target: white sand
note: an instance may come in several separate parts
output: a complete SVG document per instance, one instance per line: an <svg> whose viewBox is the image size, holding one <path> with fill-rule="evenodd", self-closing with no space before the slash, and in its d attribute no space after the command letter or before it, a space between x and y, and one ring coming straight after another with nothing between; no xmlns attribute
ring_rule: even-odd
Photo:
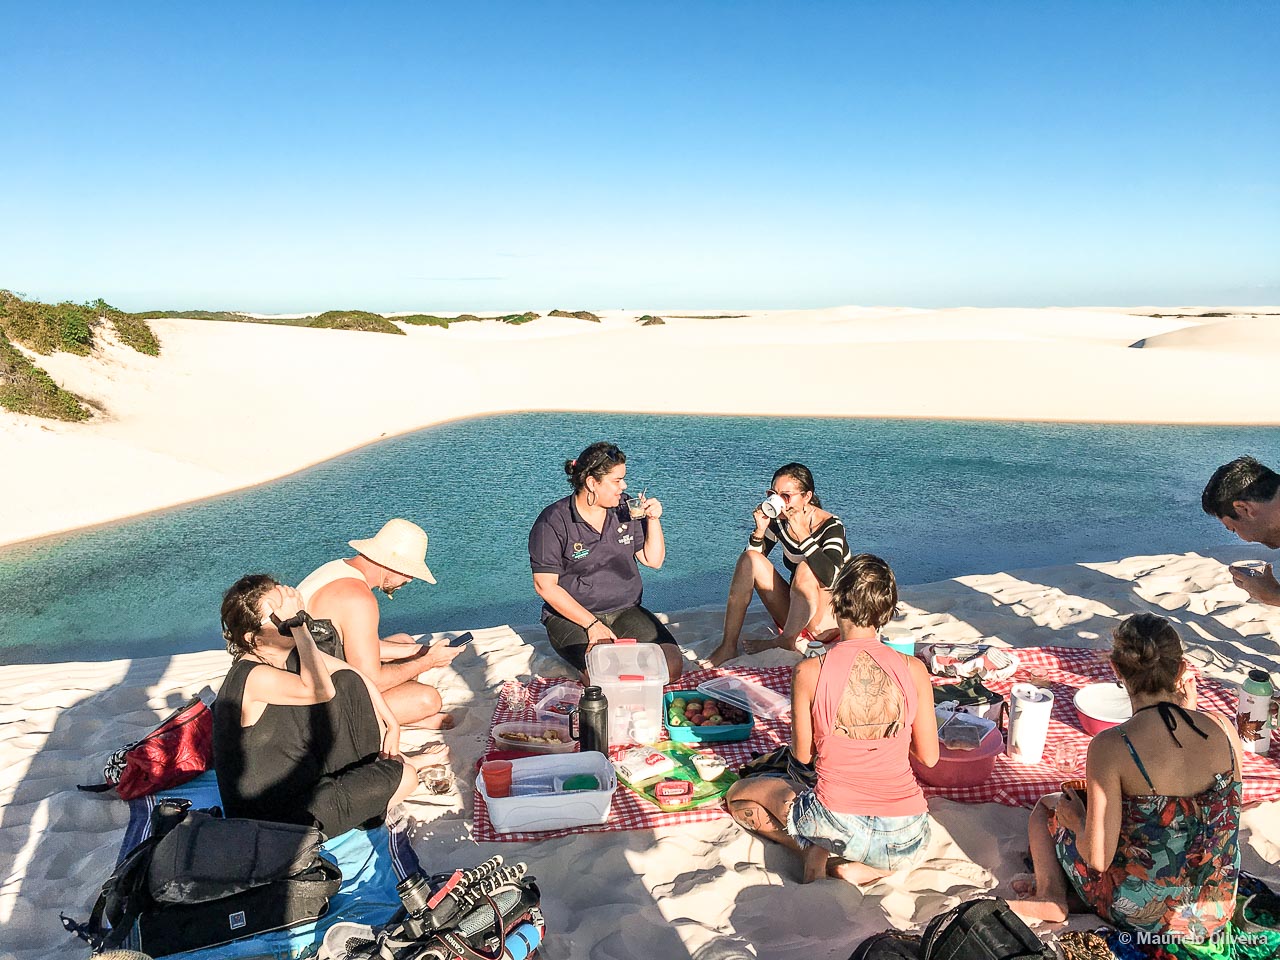
<svg viewBox="0 0 1280 960"><path fill-rule="evenodd" d="M742 319L669 319L665 326L639 327L636 312L610 312L598 323L549 316L518 327L492 322L458 324L449 330L407 326L408 336L185 320L153 320L164 356L145 358L106 337L92 358L58 354L39 361L59 383L102 405L106 413L85 424L61 424L0 412L0 545L165 507L273 479L366 443L454 418L509 411L574 410L1202 423L1280 423L1280 392L1274 389L1280 322L1276 308L1256 308L1224 318L1144 316L1132 309L918 309L845 307L812 311L752 311ZM778 371L840 370L840 375L814 375L779 408L781 393L765 386ZM615 390L607 373L609 357L648 376L643 387ZM267 412L278 425L277 441L262 441L261 420ZM1147 308L1146 313L1224 312L1227 308ZM740 313L702 310L671 313Z"/></svg>
<svg viewBox="0 0 1280 960"><path fill-rule="evenodd" d="M477 630L477 640L452 668L426 675L463 716L459 729L443 735L464 790L442 804L410 800L416 850L431 869L473 864L494 853L528 862L541 883L552 933L544 951L548 959L635 960L651 957L844 958L864 936L887 927L914 928L973 893L994 890L1007 894L1007 882L1022 870L1027 810L935 800L930 805L936 828L926 862L863 893L836 880L801 887L791 856L744 833L727 819L680 828L584 835L535 843L475 843L470 840L472 774L501 683L510 676L563 673L540 628L504 629ZM76 792L73 785L93 778L110 750L151 726L172 705L207 686L217 689L229 660L214 652L131 662L0 667L0 955L22 959L84 954L58 924L59 909L83 918L116 858L126 819L125 803ZM968 577L905 589L906 622L920 640L995 638L1013 645L1101 646L1119 617L1148 609L1177 618L1196 658L1210 675L1237 679L1249 665L1275 665L1280 611L1250 602L1232 585L1222 561L1266 553L1242 546L1199 555L1149 557ZM1280 802L1247 809L1242 828L1244 867L1280 885ZM721 611L707 608L671 614L672 629L685 647L705 656L717 641ZM742 662L770 664L794 661L794 656L775 651ZM754 609L746 633L763 630L764 612ZM1096 921L1080 915L1072 925L1085 928ZM413 744L438 735L414 733Z"/></svg>
<svg viewBox="0 0 1280 960"><path fill-rule="evenodd" d="M742 319L670 319L665 326L639 328L635 312L606 314L603 324L548 317L520 327L481 322L445 330L409 327L407 337L179 320L152 322L165 350L160 359L142 357L106 339L90 359L57 355L40 361L59 382L104 406L105 414L83 425L53 424L0 411L0 544L107 521L269 480L365 443L454 418L506 411L576 410L1209 423L1280 423L1275 308L1241 308L1228 317L1149 317L1141 314L1226 312L1207 308L993 310L848 307L821 311L754 311ZM527 860L542 883L552 933L547 958L844 957L862 936L892 926L911 928L974 892L996 888L1021 870L1027 812L934 800L935 834L926 864L863 893L835 881L801 887L790 855L748 837L727 819L679 829L596 834L532 844L475 844L469 840L471 775L501 683L514 675L563 673L540 628L513 629L487 628L451 669L430 676L463 723L446 737L465 789L447 803L410 802L419 853L431 868L474 863L493 853ZM110 751L147 729L183 697L219 684L229 661L217 652L114 663L0 667L0 958L84 954L57 923L59 909L83 917L115 861L126 820L124 803L73 789L94 777ZM1014 645L1102 645L1117 617L1148 608L1176 616L1209 674L1238 677L1247 665L1274 665L1280 612L1246 602L1218 561L1262 553L1239 547L1205 556L1150 557L973 577L908 588L903 601L919 640L994 637ZM1243 829L1246 868L1280 884L1280 804L1248 810ZM718 640L719 609L672 613L673 630L690 649L705 656ZM565 376L556 371L597 370L608 356L624 356L627 368L654 371L649 389L614 391L606 377ZM836 368L844 375L814 378L780 410L778 391L759 386L772 372ZM262 441L262 418L270 414L277 440ZM753 663L787 663L788 655L772 651ZM755 612L747 631L763 629L763 613Z"/></svg>

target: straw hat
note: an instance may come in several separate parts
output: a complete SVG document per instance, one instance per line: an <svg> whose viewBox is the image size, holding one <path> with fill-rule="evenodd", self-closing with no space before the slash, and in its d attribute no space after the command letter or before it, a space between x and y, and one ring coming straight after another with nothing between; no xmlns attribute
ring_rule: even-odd
<svg viewBox="0 0 1280 960"><path fill-rule="evenodd" d="M398 573L434 584L436 580L425 563L429 537L424 530L412 522L397 518L387 522L373 538L349 541L350 546L368 559Z"/></svg>

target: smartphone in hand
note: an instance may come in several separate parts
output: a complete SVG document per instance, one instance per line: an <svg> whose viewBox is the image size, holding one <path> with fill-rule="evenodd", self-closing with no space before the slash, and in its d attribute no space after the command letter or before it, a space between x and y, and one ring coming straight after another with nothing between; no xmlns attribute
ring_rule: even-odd
<svg viewBox="0 0 1280 960"><path fill-rule="evenodd" d="M474 640L474 634L468 631L444 642L446 646L453 648L464 646Z"/></svg>

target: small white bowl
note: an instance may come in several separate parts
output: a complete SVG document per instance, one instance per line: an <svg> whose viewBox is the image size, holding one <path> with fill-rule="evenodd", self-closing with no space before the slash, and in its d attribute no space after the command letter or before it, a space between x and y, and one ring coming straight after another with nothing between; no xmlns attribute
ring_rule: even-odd
<svg viewBox="0 0 1280 960"><path fill-rule="evenodd" d="M697 754L691 759L700 778L707 782L712 781L723 775L727 768L726 762L718 756L712 755Z"/></svg>

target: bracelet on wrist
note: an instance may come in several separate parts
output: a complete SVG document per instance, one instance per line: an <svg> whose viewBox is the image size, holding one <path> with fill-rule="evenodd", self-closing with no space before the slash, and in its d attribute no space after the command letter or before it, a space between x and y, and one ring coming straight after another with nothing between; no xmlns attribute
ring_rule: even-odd
<svg viewBox="0 0 1280 960"><path fill-rule="evenodd" d="M752 534L749 537L749 542L751 545L758 546L762 545L765 541L765 537Z"/></svg>
<svg viewBox="0 0 1280 960"><path fill-rule="evenodd" d="M589 623L584 627L583 626L584 631L589 631L591 627L596 624L601 622L599 617L597 616Z"/></svg>

